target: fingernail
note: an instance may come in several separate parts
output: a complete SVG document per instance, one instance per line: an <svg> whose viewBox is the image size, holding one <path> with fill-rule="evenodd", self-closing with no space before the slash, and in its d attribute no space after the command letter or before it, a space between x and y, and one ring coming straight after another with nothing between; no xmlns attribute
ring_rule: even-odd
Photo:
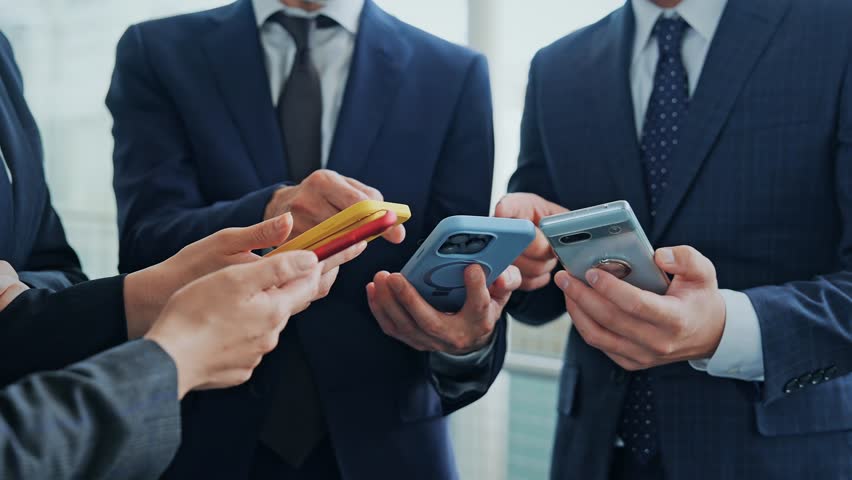
<svg viewBox="0 0 852 480"><path fill-rule="evenodd" d="M306 271L311 269L317 264L318 260L315 254L311 253L305 253L299 255L295 260L296 269L297 268L301 271Z"/></svg>
<svg viewBox="0 0 852 480"><path fill-rule="evenodd" d="M658 255L659 255L662 262L666 264L675 264L675 258L672 250L668 248L662 248L657 251Z"/></svg>
<svg viewBox="0 0 852 480"><path fill-rule="evenodd" d="M594 269L590 269L586 274L586 278L590 284L595 285L599 278L599 273Z"/></svg>
<svg viewBox="0 0 852 480"><path fill-rule="evenodd" d="M565 274L563 275L558 275L555 280L557 285L560 289L564 291L565 290L570 286L571 280L570 275Z"/></svg>
<svg viewBox="0 0 852 480"><path fill-rule="evenodd" d="M513 283L517 281L522 281L522 278L520 274L519 270L515 269L516 268L512 268L509 270L510 276L509 281Z"/></svg>
<svg viewBox="0 0 852 480"><path fill-rule="evenodd" d="M277 229L283 229L283 228L286 224L288 217L289 214L279 215L275 220L274 224L276 228Z"/></svg>

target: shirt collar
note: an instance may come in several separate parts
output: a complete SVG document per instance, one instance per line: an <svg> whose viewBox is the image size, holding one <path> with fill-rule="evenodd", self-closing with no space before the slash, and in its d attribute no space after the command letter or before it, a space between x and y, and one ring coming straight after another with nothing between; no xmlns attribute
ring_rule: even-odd
<svg viewBox="0 0 852 480"><path fill-rule="evenodd" d="M636 32L632 59L635 60L650 41L653 28L661 14L662 15L672 16L676 14L683 18L708 44L712 41L728 0L684 0L677 6L672 9L664 9L658 6L650 0L631 0L632 7L635 17Z"/></svg>
<svg viewBox="0 0 852 480"><path fill-rule="evenodd" d="M307 12L303 10L283 5L280 0L252 0L257 25L260 29L271 16L280 11L285 11L288 15L307 17L315 17L321 14L326 16L332 19L352 34L357 34L361 12L363 8L365 0L329 0L326 6L314 12Z"/></svg>

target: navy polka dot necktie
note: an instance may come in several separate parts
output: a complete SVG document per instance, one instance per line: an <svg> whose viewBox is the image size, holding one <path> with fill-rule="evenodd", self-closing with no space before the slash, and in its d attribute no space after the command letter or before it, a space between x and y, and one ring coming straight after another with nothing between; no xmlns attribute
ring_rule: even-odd
<svg viewBox="0 0 852 480"><path fill-rule="evenodd" d="M669 185L672 155L678 144L682 126L688 109L689 97L689 88L688 75L682 60L681 47L684 35L689 26L682 18L661 18L657 22L652 33L657 39L659 50L659 57L655 74L653 89L646 112L641 142L641 158L644 170L652 218L656 216L659 202Z"/></svg>
<svg viewBox="0 0 852 480"><path fill-rule="evenodd" d="M646 113L641 144L641 160L643 165L652 218L656 216L659 201L669 185L669 177L672 166L673 153L678 144L679 134L688 109L689 95L688 75L682 60L681 44L688 25L682 18L661 18L657 22L653 31L658 43L659 55L652 92ZM641 464L647 464L657 454L658 448L653 387L650 376L642 371L632 375L625 399L618 431L621 438L630 455Z"/></svg>

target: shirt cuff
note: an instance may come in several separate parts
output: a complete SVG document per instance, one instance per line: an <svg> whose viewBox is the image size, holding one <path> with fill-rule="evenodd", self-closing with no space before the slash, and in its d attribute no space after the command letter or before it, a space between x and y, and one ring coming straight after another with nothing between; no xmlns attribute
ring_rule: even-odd
<svg viewBox="0 0 852 480"><path fill-rule="evenodd" d="M726 306L726 322L720 343L716 351L710 359L693 360L689 362L693 369L705 372L712 376L736 379L746 381L764 381L764 370L761 332L757 314L748 296L744 293L728 290L720 290Z"/></svg>
<svg viewBox="0 0 852 480"><path fill-rule="evenodd" d="M454 355L442 352L432 352L430 356L430 365L433 371L437 373L449 376L456 376L463 373L467 370L473 369L481 366L487 363L493 350L497 335L493 334L488 344L479 350L462 355Z"/></svg>

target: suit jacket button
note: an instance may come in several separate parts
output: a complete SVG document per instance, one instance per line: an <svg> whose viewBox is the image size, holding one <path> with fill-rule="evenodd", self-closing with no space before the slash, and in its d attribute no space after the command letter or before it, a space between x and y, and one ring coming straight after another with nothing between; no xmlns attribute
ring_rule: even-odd
<svg viewBox="0 0 852 480"><path fill-rule="evenodd" d="M837 367L833 365L826 369L823 378L826 382L827 381L835 377L838 371Z"/></svg>
<svg viewBox="0 0 852 480"><path fill-rule="evenodd" d="M798 388L798 378L794 378L786 383L783 390L784 393L788 394L793 392L793 390Z"/></svg>
<svg viewBox="0 0 852 480"><path fill-rule="evenodd" d="M819 369L821 370L816 370L812 375L810 382L813 385L815 385L823 382L825 380L823 380L825 373L825 369Z"/></svg>
<svg viewBox="0 0 852 480"><path fill-rule="evenodd" d="M809 385L813 375L814 374L808 373L799 377L797 383L797 387L800 388L804 388L804 387Z"/></svg>

